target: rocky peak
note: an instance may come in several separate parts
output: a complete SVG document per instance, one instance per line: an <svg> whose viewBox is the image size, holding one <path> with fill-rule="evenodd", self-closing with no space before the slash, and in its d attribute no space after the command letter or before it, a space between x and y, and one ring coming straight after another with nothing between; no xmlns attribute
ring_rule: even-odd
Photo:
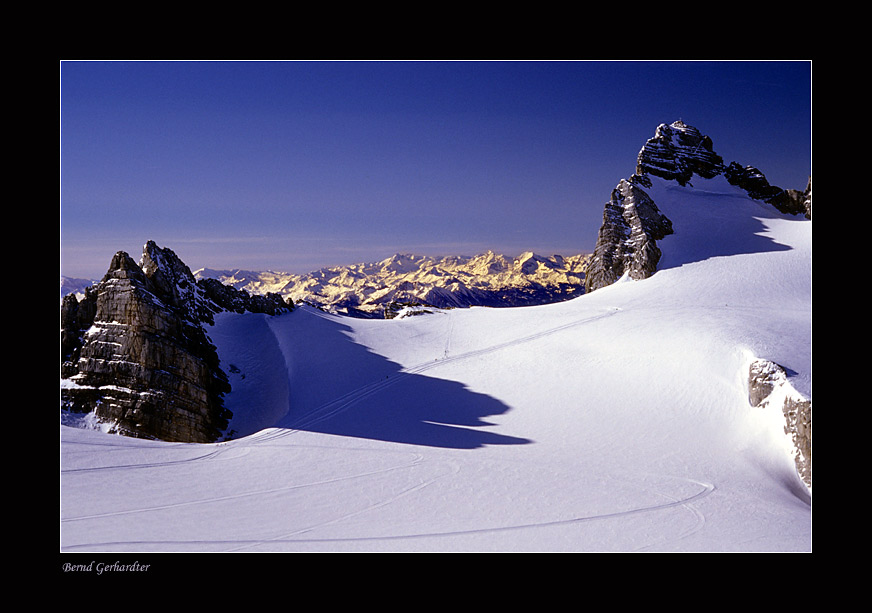
<svg viewBox="0 0 872 613"><path fill-rule="evenodd" d="M630 178L621 180L606 205L593 257L587 271L585 291L589 292L611 284L626 274L632 279L642 279L654 274L661 256L657 241L673 232L672 223L659 209L644 189L652 187L651 177L657 177L689 187L694 176L710 179L722 175L732 184L742 188L753 198L770 204L783 213L804 215L811 219L811 179L805 192L783 189L769 184L762 172L751 166L743 166L735 162L725 165L722 157L714 151L712 140L698 129L679 120L670 124L662 124L657 127L654 137L648 140L638 154L635 172Z"/></svg>
<svg viewBox="0 0 872 613"><path fill-rule="evenodd" d="M230 390L227 376L220 368L216 350L207 335L204 325L213 323L213 314L226 310L259 312L274 314L293 307L277 295L253 297L213 280L201 283L196 281L189 268L170 250L161 248L149 240L138 265L125 251L116 253L106 274L98 284L87 290L81 302L73 295L65 296L62 303L62 403L69 411L92 412L107 431L130 436L189 442L209 442L219 439L231 416L223 404L223 395Z"/></svg>
<svg viewBox="0 0 872 613"><path fill-rule="evenodd" d="M154 288L156 295L163 297L172 307L182 310L190 320L195 321L200 319L198 313L204 300L203 292L198 288L195 280L190 270L172 250L159 248L154 241L148 241L144 247L139 267L150 280Z"/></svg>
<svg viewBox="0 0 872 613"><path fill-rule="evenodd" d="M655 136L647 141L638 154L635 176L641 178L651 175L676 181L681 185L687 185L694 174L710 179L723 171L723 159L713 151L712 139L701 133L697 128L690 126L680 120L668 125L662 124L656 129Z"/></svg>
<svg viewBox="0 0 872 613"><path fill-rule="evenodd" d="M548 263L545 259L530 251L522 253L513 261L513 269L527 275L532 275L539 271L540 267L548 267Z"/></svg>
<svg viewBox="0 0 872 613"><path fill-rule="evenodd" d="M406 273L418 269L425 258L416 255L408 254L396 254L381 262L381 271L388 273Z"/></svg>
<svg viewBox="0 0 872 613"><path fill-rule="evenodd" d="M501 273L509 269L511 265L509 260L504 255L494 253L491 249L483 254L475 256L469 260L468 267L473 274L481 276L494 275Z"/></svg>
<svg viewBox="0 0 872 613"><path fill-rule="evenodd" d="M604 210L603 223L599 231L596 247L586 275L585 288L587 292L609 285L625 274L634 279L643 279L653 273L662 254L655 242L672 233L672 222L661 213L652 199L635 183L628 180L620 180Z"/></svg>

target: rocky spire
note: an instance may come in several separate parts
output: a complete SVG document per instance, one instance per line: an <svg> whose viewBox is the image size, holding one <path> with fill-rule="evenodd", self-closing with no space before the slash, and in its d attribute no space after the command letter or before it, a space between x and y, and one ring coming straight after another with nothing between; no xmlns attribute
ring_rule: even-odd
<svg viewBox="0 0 872 613"><path fill-rule="evenodd" d="M606 204L595 250L586 274L586 292L609 285L625 274L634 279L642 279L653 273L662 254L655 241L672 233L672 222L661 213L652 199L637 184L623 179L613 191L610 201Z"/></svg>
<svg viewBox="0 0 872 613"><path fill-rule="evenodd" d="M655 136L647 141L638 154L635 176L640 179L650 175L676 181L683 186L688 184L694 174L710 179L723 172L723 159L714 152L711 138L701 133L697 128L690 126L680 120L668 125L662 124L656 129Z"/></svg>
<svg viewBox="0 0 872 613"><path fill-rule="evenodd" d="M80 303L70 294L62 302L62 375L67 382L62 389L62 402L67 409L77 412L93 412L109 431L130 436L189 442L209 442L217 440L227 426L230 414L223 404L223 397L230 389L227 376L221 369L216 349L209 339L203 324L211 324L215 313L225 310L277 313L292 308L280 296L272 295L253 299L244 292L228 288L216 282L199 284L189 269L171 250L161 248L149 240L138 265L125 251L116 253L105 276L97 285L89 289Z"/></svg>

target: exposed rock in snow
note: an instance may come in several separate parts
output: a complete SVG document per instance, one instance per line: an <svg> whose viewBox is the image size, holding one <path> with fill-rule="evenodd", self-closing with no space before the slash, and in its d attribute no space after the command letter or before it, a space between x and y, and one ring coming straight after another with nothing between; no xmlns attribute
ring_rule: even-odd
<svg viewBox="0 0 872 613"><path fill-rule="evenodd" d="M734 161L724 171L724 175L731 184L736 185L746 190L751 197L771 204L782 213L798 215L804 215L807 219L811 219L811 178L810 176L806 189L802 191L791 189L786 190L775 186L770 185L763 173L753 166L747 166L743 167Z"/></svg>
<svg viewBox="0 0 872 613"><path fill-rule="evenodd" d="M784 416L784 432L790 437L794 449L797 471L807 486L811 487L811 401L800 394L790 385L785 368L771 361L758 359L753 361L749 369L749 401L753 407L780 409Z"/></svg>
<svg viewBox="0 0 872 613"><path fill-rule="evenodd" d="M726 166L720 156L714 152L711 138L680 120L669 125L661 124L639 152L635 173L627 180L621 180L606 206L594 255L588 268L585 289L589 292L609 285L627 274L634 279L645 278L655 273L662 253L656 241L680 229L672 227L667 211L661 212L645 190L652 186L651 177L657 177L689 187L694 176L710 179L723 175L731 184L742 188L753 198L770 204L784 214L800 214L811 219L811 178L805 191L787 190L769 184L762 172L751 166L744 167L734 162Z"/></svg>
<svg viewBox="0 0 872 613"><path fill-rule="evenodd" d="M202 325L213 322L213 315L224 310L261 312L273 314L290 309L290 305L277 295L253 297L215 282L197 282L186 265L170 250L161 248L151 241L145 245L139 266L127 253L118 252L113 258L108 272L97 285L88 288L80 302L73 293L64 297L62 303L62 376L69 382L61 388L64 408L79 413L93 412L105 431L137 437L189 442L210 442L218 439L230 416L223 404L223 395L230 390L226 374L219 367L218 356Z"/></svg>
<svg viewBox="0 0 872 613"><path fill-rule="evenodd" d="M691 188L695 176L706 180L722 177L731 185L741 188L751 198L771 205L781 213L811 218L811 179L805 191L787 190L770 185L764 174L754 167L732 163L725 165L722 158L714 152L711 139L692 126L678 121L670 125L659 125L654 137L647 142L638 155L636 171L628 180L621 180L605 208L595 252L587 271L586 291L590 292L612 284L621 279L643 279L655 273L662 254L657 242L671 234L683 232L667 217L669 210L661 212L651 196L655 181L676 182L676 189ZM751 366L749 389L753 406L777 405L783 411L786 421L785 430L791 438L795 450L797 471L810 487L811 402L791 387L783 368L770 362L758 361ZM712 238L722 229L711 227Z"/></svg>
<svg viewBox="0 0 872 613"><path fill-rule="evenodd" d="M655 242L673 232L671 221L661 213L652 199L638 185L623 179L612 193L612 198L606 206L593 258L586 279L587 291L609 285L624 276L634 279L646 278L655 272L662 253Z"/></svg>
<svg viewBox="0 0 872 613"><path fill-rule="evenodd" d="M712 178L723 171L723 159L714 152L711 138L701 133L697 128L690 126L679 120L669 125L662 124L656 129L655 136L647 141L638 154L636 175L640 177L650 175L676 181L683 186L688 184L694 174L707 178Z"/></svg>
<svg viewBox="0 0 872 613"><path fill-rule="evenodd" d="M293 285L283 273L200 271L198 281L167 251L150 244L140 266L120 252L104 280L62 304L63 348L70 353L61 398L93 412L62 415L62 551L408 552L413 551L670 552L811 551L812 539L810 493L811 457L811 222L749 197L722 174L707 180L695 175L685 185L650 173L621 181L609 205L619 277L606 289L557 304L518 309L436 309L411 300L426 279L437 299L467 301L502 279L584 278L586 258L482 255L439 259L408 255L306 275L303 296L319 296L363 309L377 303L394 322L334 317L306 307L275 318L243 312L281 312ZM120 431L120 423L99 418L115 411L138 423L186 420L166 390L199 385L179 372L195 368L197 354L182 355L204 330L217 349L203 353L207 366L217 353L234 389L224 399L234 414L222 441L209 447L127 439L110 441L95 429ZM631 271L644 271L662 248L661 271L644 282L632 282ZM656 168L667 168L662 145ZM797 199L810 202L810 185ZM745 167L752 183L761 177Z"/></svg>

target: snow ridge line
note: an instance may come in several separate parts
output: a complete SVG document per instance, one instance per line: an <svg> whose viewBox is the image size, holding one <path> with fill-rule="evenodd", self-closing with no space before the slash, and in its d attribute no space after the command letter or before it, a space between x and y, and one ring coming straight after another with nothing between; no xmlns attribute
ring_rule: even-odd
<svg viewBox="0 0 872 613"><path fill-rule="evenodd" d="M276 429L265 435L255 434L250 437L260 442L281 438L310 427L342 412L366 398L400 382L409 376L418 375L435 368L459 361L491 354L501 350L537 340L571 328L586 324L615 315L622 310L617 307L613 307L607 311L581 320L577 320L536 333L487 347L437 359L431 362L426 362L400 370L397 375L362 386L316 408L302 416L286 428ZM320 318L325 316L313 313Z"/></svg>

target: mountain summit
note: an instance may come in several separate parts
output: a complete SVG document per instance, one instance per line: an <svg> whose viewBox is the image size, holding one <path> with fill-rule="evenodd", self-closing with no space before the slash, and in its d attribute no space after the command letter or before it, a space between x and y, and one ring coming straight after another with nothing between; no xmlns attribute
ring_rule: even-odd
<svg viewBox="0 0 872 613"><path fill-rule="evenodd" d="M752 198L774 206L781 213L804 216L811 220L811 179L804 191L786 190L769 184L763 173L753 166L743 166L735 162L725 165L722 157L714 151L712 140L698 129L679 120L669 124L661 124L639 152L635 172L629 179L622 179L612 193L610 201L606 204L594 254L587 272L585 290L590 292L611 284L625 275L632 279L643 279L656 272L662 253L657 242L679 230L673 227L673 222L661 211L649 191L654 177L681 187L691 187L694 177L705 179L724 178L731 184L743 190Z"/></svg>
<svg viewBox="0 0 872 613"><path fill-rule="evenodd" d="M766 222L811 219L811 179L805 191L787 190L771 185L759 169L734 162L726 164L714 150L711 139L696 128L678 121L668 125L660 125L638 154L636 170L632 176L619 182L606 206L595 250L587 270L585 288L587 293L609 286L622 278L637 280L649 278L665 263L665 268L694 264L718 256L750 255L783 251L787 247L767 237ZM779 407L785 420L784 430L792 439L797 470L806 484L810 484L811 460L811 400L792 388L784 366L766 359L761 359L747 371L747 385L750 390L762 390L776 398L770 403ZM754 399L755 406L763 406L771 402ZM736 295L735 300L744 300L744 295Z"/></svg>
<svg viewBox="0 0 872 613"><path fill-rule="evenodd" d="M292 309L295 302L306 302L323 310L359 317L388 319L414 311L408 307L525 306L563 301L611 284L624 276L642 280L656 271L662 255L658 242L685 230L659 209L662 195L681 192L680 201L692 193L693 182L717 180L785 214L810 216L810 185L803 193L772 187L757 168L725 163L714 151L711 139L682 121L660 126L638 154L635 174L619 182L606 206L594 255L544 257L528 251L513 259L490 251L473 257L456 256L437 258L400 253L379 262L323 269L304 275L202 269L194 273L171 251L148 241L138 264L124 252L116 253L103 280L86 290L81 302L71 293L62 302L62 403L76 413L92 413L104 428L121 434L175 441L211 442L221 438L232 416L222 401L231 386L203 325L214 326L214 315L222 312L278 314ZM735 232L724 241L735 243Z"/></svg>
<svg viewBox="0 0 872 613"><path fill-rule="evenodd" d="M685 183L661 176L688 145L674 133L645 171L616 190L614 213L628 216L624 252L631 263L657 259L657 273L641 281L621 281L573 299L533 307L451 309L429 316L389 320L334 316L305 304L271 316L244 310L253 301L241 272L230 285L193 275L167 250L150 243L140 264L119 252L104 279L81 300L66 298L63 331L72 354L63 364L62 399L93 413L61 412L60 547L63 552L277 552L794 552L811 550L811 222L802 215L786 214L727 180L726 170L708 178L698 174L711 155L701 153ZM559 260L529 254L513 259L486 253L474 258L449 258L439 272L459 279L461 268L496 276L517 272L546 275ZM369 270L412 276L430 258L404 255L337 273L353 288ZM232 412L220 442L192 445L130 437L178 439L184 427L208 440ZM206 388L211 377L221 404L184 403ZM263 275L261 288L282 289L280 275ZM332 272L311 275L312 283L328 281ZM204 378L186 376L203 365ZM227 380L210 368L217 360Z"/></svg>
<svg viewBox="0 0 872 613"><path fill-rule="evenodd" d="M714 152L711 138L701 133L697 128L690 126L679 120L669 125L662 124L656 129L655 136L648 140L638 154L635 176L643 177L649 174L676 181L683 186L689 183L694 174L706 178L711 178L722 172L723 164L722 158Z"/></svg>
<svg viewBox="0 0 872 613"><path fill-rule="evenodd" d="M196 281L188 267L169 249L162 249L150 240L144 247L139 265L125 252L116 253L104 278L97 284L87 288L80 302L73 293L63 297L61 315L62 405L74 413L92 413L104 430L136 437L188 442L210 442L219 439L232 414L223 405L223 397L231 388L203 324L214 324L214 315L223 311L277 314L293 307L278 295L252 296L212 280Z"/></svg>

